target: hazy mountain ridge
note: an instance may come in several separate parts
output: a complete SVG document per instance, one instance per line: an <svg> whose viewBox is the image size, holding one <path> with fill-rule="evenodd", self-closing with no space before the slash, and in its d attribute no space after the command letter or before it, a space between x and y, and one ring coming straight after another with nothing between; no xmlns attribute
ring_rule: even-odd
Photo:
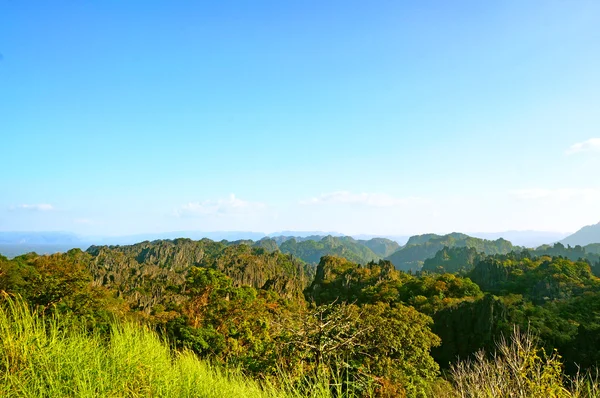
<svg viewBox="0 0 600 398"><path fill-rule="evenodd" d="M578 260L586 252L582 246L546 245L533 251L521 250L502 239L488 241L456 233L443 236L431 235L414 237L411 244L399 249L396 253L412 250L421 255L441 243L455 245L438 251L433 260L424 260L435 272L407 273L385 260L359 263L346 258L367 253L371 250L351 237L325 237L319 241L290 239L282 243L298 249L298 254L340 251L344 257L323 255L317 266L308 265L298 257L281 252L273 239L225 241L179 239L154 241L122 246L92 246L85 253L77 249L51 256L24 255L9 261L0 255L0 289L13 294L18 293L42 308L68 310L101 324L105 311L135 317L163 330L180 347L189 347L200 356L212 356L216 350L221 362L244 355L248 360L239 364L259 376L273 368L271 359L288 354L290 330L305 327L313 315L304 316L314 302L318 311L354 306L357 330L366 320L372 326L364 341L370 353L384 345L383 356L392 347L406 347L408 352L415 351L430 364L434 376L458 356L465 358L482 348L491 349L499 337L510 331L513 323L523 327L530 325L550 349L559 348L569 366L582 363L585 369L597 363L599 340L590 340L600 329L596 317L589 317L590 310L597 314L600 291L600 261ZM400 356L394 367L401 371L403 366L424 366L414 358ZM413 344L423 344L423 331L438 341L434 345L413 349ZM477 251L501 252L512 247L517 251L506 254L486 255ZM371 359L360 351L355 360L371 365ZM446 271L455 271L459 274L439 273L436 262ZM331 319L322 319L323 312L316 312L317 318L328 324ZM295 356L283 356L284 361L294 360ZM387 247L388 242L369 242ZM294 349L305 347L302 341ZM317 323L317 337L322 332Z"/></svg>
<svg viewBox="0 0 600 398"><path fill-rule="evenodd" d="M0 232L0 252L9 258L30 252L45 254L64 252L72 248L85 249L92 245L129 245L144 241L184 238L200 240L205 238L222 242L227 245L242 244L272 252L279 251L293 255L306 262L316 264L323 255L337 255L358 263L365 263L385 258L404 270L419 270L425 260L434 258L439 251L446 247L473 247L479 252L490 254L504 254L513 250L520 250L520 246L507 239L501 238L489 240L479 237L514 236L521 242L546 237L550 240L539 246L523 245L525 247L550 247L558 233L531 231L511 231L495 233L480 233L476 236L455 232L446 235L430 234L415 235L406 239L406 246L399 246L400 237L393 239L382 237L373 237L369 239L360 239L335 233L328 235L318 231L284 231L270 234L248 231L218 231L212 232L190 231L181 231L157 234L144 234L116 237L87 237L65 232ZM600 223L583 229L563 240L574 246L587 241L581 239L582 234L589 241L593 240L595 230L600 236ZM590 246L586 251L586 256L600 250ZM366 238L372 235L355 235ZM543 253L543 249L536 252Z"/></svg>
<svg viewBox="0 0 600 398"><path fill-rule="evenodd" d="M501 238L505 239L518 246L533 248L546 244L552 244L561 240L568 236L568 233L541 231L528 230L524 231L520 231L512 230L514 231L492 232L471 232L467 234L473 237L490 240L495 240Z"/></svg>
<svg viewBox="0 0 600 398"><path fill-rule="evenodd" d="M0 231L0 244L27 244L31 245L33 244L56 245L79 244L83 241L81 237L73 233L56 231L31 232L25 231Z"/></svg>
<svg viewBox="0 0 600 398"><path fill-rule="evenodd" d="M582 228L573 234L560 241L563 245L577 246L575 245L586 246L592 244L600 243L600 222L593 225L589 225Z"/></svg>
<svg viewBox="0 0 600 398"><path fill-rule="evenodd" d="M311 235L303 237L285 236L268 237L264 236L260 239L254 240L249 238L234 240L202 238L195 242L209 241L216 242L224 246L234 246L245 245L253 248L262 249L269 253L278 252L291 255L307 263L317 264L322 256L329 255L337 255L359 263L365 263L378 260L401 247L394 241L383 238L359 241L347 236L332 236ZM78 248L95 250L99 247L109 247L115 250L130 250L142 244L150 244L171 241L175 242L194 241L189 238L161 239L146 240L130 244L121 244L134 238L126 237L115 239L115 244L108 245L102 244L85 244L74 235L66 235L71 242L60 245L41 243L37 244L21 243L0 245L0 253L4 253L8 258L35 251L39 254L51 254L57 252L65 252L73 248ZM216 233L212 235L221 238L225 236L237 236L235 231L225 233ZM20 238L28 234L14 234ZM196 235L211 235L208 233L196 233ZM171 233L167 235L179 236L179 233ZM254 236L256 233L246 233L247 236ZM58 234L47 234L51 236L61 236ZM41 238L36 241L43 241ZM375 249L376 253L371 248Z"/></svg>

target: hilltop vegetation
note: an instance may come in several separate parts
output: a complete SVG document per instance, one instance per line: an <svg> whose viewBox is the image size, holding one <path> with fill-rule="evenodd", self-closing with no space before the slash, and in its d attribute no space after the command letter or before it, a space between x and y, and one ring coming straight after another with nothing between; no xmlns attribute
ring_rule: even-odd
<svg viewBox="0 0 600 398"><path fill-rule="evenodd" d="M309 392L279 389L265 386L232 371L225 373L221 369L201 360L192 352L185 350L175 353L156 334L146 328L129 323L123 324L113 323L108 334L90 333L65 316L52 317L49 323L38 317L18 301L6 301L0 308L0 329L2 336L0 343L0 395L4 397L109 397L196 397L217 398L226 397L272 398L303 397ZM331 393L325 388L314 392L315 397L329 397Z"/></svg>
<svg viewBox="0 0 600 398"><path fill-rule="evenodd" d="M0 256L0 289L6 294L20 297L44 318L66 317L80 333L111 339L115 323L143 323L177 350L228 368L233 367L280 390L301 391L317 385L351 391L354 396L440 396L441 390L454 397L449 383L459 386L459 380L442 378L442 371L460 365L463 372L474 371L457 363L457 358L472 358L481 348L493 353L500 338L512 334L514 324L538 336L537 344L549 353L556 349L563 356L559 368L562 381L579 369L594 369L600 359L600 280L594 275L600 268L599 256L581 247L545 246L532 251L517 251L499 254L511 247L503 241L483 241L456 234L442 237L433 235L416 237L406 247L428 250L441 243L441 249L424 261L423 272L407 274L354 239L327 237L318 241L284 240L295 253L285 253L273 239L236 242L180 239L138 243L130 246L98 246L46 256L27 254L10 260ZM334 249L346 257L323 255L314 267L300 256ZM371 242L378 251L392 246L386 242ZM351 260L368 256L368 261Z"/></svg>
<svg viewBox="0 0 600 398"><path fill-rule="evenodd" d="M221 242L178 240L150 242L120 247L92 247L86 252L77 249L49 256L26 255L10 260L0 257L0 289L11 294L18 294L43 315L68 314L76 317L84 329L99 333L110 331L111 319L118 318L141 321L157 330L177 348L190 350L201 357L239 368L262 379L276 380L279 371L285 371L287 379L296 384L305 383L308 377L318 380L340 377L359 390L384 389L414 394L426 388L437 375L437 365L428 353L440 341L430 331L430 318L410 307L380 302L353 304L343 302L312 306L303 297L302 291L308 284L309 273L305 271L305 265L279 252L270 253L244 244L228 245ZM376 341L372 339L373 333L382 333ZM364 352L373 353L371 359L364 358ZM400 341L413 341L409 345Z"/></svg>
<svg viewBox="0 0 600 398"><path fill-rule="evenodd" d="M485 254L479 252L473 247L450 247L445 246L436 253L434 257L425 260L421 271L445 273L464 273L470 271L480 261L485 258Z"/></svg>
<svg viewBox="0 0 600 398"><path fill-rule="evenodd" d="M587 253L595 254L599 254L600 256L600 243L593 243L595 244L591 244L587 245L584 247Z"/></svg>
<svg viewBox="0 0 600 398"><path fill-rule="evenodd" d="M441 236L440 235L430 234L411 237L405 246L386 258L395 265L398 269L407 271L409 270L416 271L421 269L427 259L433 258L437 252L445 248L462 247L473 248L478 252L482 252L488 255L499 254L506 254L519 248L513 246L510 242L500 238L494 241L487 240L471 237L467 235L458 233L454 233Z"/></svg>
<svg viewBox="0 0 600 398"><path fill-rule="evenodd" d="M334 255L348 259L355 262L364 263L371 261L378 260L380 257L371 250L368 246L364 245L350 237L339 237L327 236L318 241L307 239L302 241L298 241L294 238L284 241L280 246L281 252L292 255L308 263L317 264L324 255ZM374 244L373 246L381 247L381 245Z"/></svg>

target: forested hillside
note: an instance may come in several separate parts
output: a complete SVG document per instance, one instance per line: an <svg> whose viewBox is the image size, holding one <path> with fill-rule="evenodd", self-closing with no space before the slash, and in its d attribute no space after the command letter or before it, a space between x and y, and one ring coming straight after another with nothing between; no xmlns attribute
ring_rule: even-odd
<svg viewBox="0 0 600 398"><path fill-rule="evenodd" d="M595 244L591 244L587 245L584 247L587 253L596 254L600 254L600 243L593 243Z"/></svg>
<svg viewBox="0 0 600 398"><path fill-rule="evenodd" d="M457 381L443 378L441 370L450 368L460 358L470 358L481 348L493 353L500 338L511 334L514 324L539 336L538 344L550 352L555 349L561 354L567 374L574 374L579 367L592 370L600 360L600 280L594 274L600 267L584 249L557 245L538 249L552 254L525 251L488 255L466 245L470 238L455 236L422 240L408 247L431 245L438 241L464 242L464 246L444 247L425 262L424 273L404 273L388 260L360 262L333 255L322 256L315 268L294 255L274 249L272 240L239 243L182 239L147 242L126 246L91 246L85 253L77 248L63 254L40 256L32 253L9 260L0 256L0 289L9 297L21 297L39 313L49 317L55 314L69 315L92 333L108 333L114 320L142 322L167 339L175 349L185 349L223 366L233 366L260 380L280 385L282 371L287 382L300 387L310 380L335 384L342 379L357 397L369 390L377 396L438 396L440 386ZM485 250L504 250L504 242L476 242ZM345 238L325 239L321 247L341 241L354 248L355 241Z"/></svg>
<svg viewBox="0 0 600 398"><path fill-rule="evenodd" d="M436 253L434 257L425 260L421 271L445 273L454 273L470 271L478 262L485 258L485 254L477 251L474 247L448 247L446 246Z"/></svg>
<svg viewBox="0 0 600 398"><path fill-rule="evenodd" d="M386 258L395 265L398 269L407 271L410 270L415 271L419 270L423 267L425 260L432 258L441 250L445 247L462 247L473 248L478 252L482 252L489 255L494 254L505 254L520 248L514 246L508 241L501 239L492 241L471 237L467 235L458 233L447 234L442 236L433 234L415 236L411 237L405 246Z"/></svg>
<svg viewBox="0 0 600 398"><path fill-rule="evenodd" d="M383 258L388 256L400 249L400 245L395 241L389 239L383 238L373 238L369 240L358 240L358 243L362 244L370 249L378 256Z"/></svg>
<svg viewBox="0 0 600 398"><path fill-rule="evenodd" d="M307 239L302 241L298 241L294 238L284 241L280 246L281 252L291 255L308 263L317 264L322 256L329 255L336 255L357 262L362 263L377 260L381 257L376 254L368 247L350 237L339 237L327 236L318 241Z"/></svg>

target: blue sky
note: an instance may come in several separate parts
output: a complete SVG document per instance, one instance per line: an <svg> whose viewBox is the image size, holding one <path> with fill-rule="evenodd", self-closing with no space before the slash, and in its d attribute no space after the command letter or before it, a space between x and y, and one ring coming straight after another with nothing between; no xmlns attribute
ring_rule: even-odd
<svg viewBox="0 0 600 398"><path fill-rule="evenodd" d="M54 2L0 1L0 230L61 230L93 235L192 230L248 230L266 232L281 230L333 230L346 233L407 234L429 232L526 230L573 231L600 218L600 5L598 1L472 1L348 1L158 2L154 1Z"/></svg>

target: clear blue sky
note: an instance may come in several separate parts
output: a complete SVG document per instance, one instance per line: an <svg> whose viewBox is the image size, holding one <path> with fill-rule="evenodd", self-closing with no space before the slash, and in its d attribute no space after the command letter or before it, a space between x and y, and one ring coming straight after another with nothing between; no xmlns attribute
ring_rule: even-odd
<svg viewBox="0 0 600 398"><path fill-rule="evenodd" d="M600 1L245 1L235 2L77 1L0 1L0 230L60 230L88 234L119 234L187 230L320 230L376 234L523 229L571 231L600 219Z"/></svg>

